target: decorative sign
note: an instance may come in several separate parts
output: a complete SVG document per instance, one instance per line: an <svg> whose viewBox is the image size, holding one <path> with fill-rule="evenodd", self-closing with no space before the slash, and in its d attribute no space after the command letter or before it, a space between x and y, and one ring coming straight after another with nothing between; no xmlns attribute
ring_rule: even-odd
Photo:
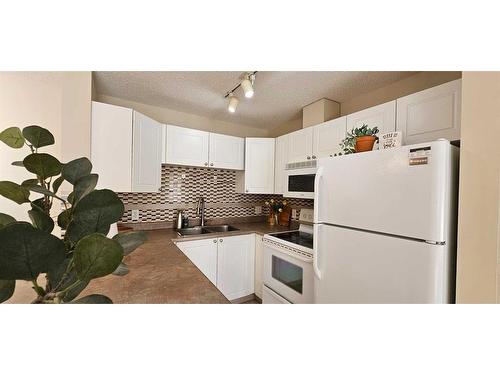
<svg viewBox="0 0 500 375"><path fill-rule="evenodd" d="M402 132L388 132L390 133L385 133L380 135L379 138L379 149L388 149L392 148L401 147L402 143Z"/></svg>

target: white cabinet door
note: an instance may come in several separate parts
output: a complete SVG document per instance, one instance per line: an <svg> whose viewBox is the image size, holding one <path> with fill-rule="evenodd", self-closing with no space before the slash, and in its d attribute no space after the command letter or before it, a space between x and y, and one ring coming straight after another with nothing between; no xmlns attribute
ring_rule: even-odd
<svg viewBox="0 0 500 375"><path fill-rule="evenodd" d="M177 242L176 245L211 282L215 285L217 285L217 263L218 243L217 239L211 238L213 239L197 240L193 241Z"/></svg>
<svg viewBox="0 0 500 375"><path fill-rule="evenodd" d="M246 138L245 143L245 171L238 176L237 185L237 190L242 193L265 194L274 194L274 172L275 150L275 138Z"/></svg>
<svg viewBox="0 0 500 375"><path fill-rule="evenodd" d="M312 159L313 127L302 129L289 134L288 154L288 158L287 163L298 162L304 161Z"/></svg>
<svg viewBox="0 0 500 375"><path fill-rule="evenodd" d="M165 159L167 164L197 166L203 167L208 166L209 142L209 133L204 131L180 127L171 125L167 125L166 140L166 154Z"/></svg>
<svg viewBox="0 0 500 375"><path fill-rule="evenodd" d="M276 138L275 149L275 185L274 190L275 194L283 194L285 190L285 168L288 158L288 135L284 135Z"/></svg>
<svg viewBox="0 0 500 375"><path fill-rule="evenodd" d="M397 130L403 132L403 142L406 144L412 144L436 140L440 138L445 138L451 141L460 139L461 101L461 79L459 79L413 94L404 97L397 100Z"/></svg>
<svg viewBox="0 0 500 375"><path fill-rule="evenodd" d="M313 126L313 159L325 157L331 157L336 153L341 152L340 142L346 137L346 128L347 120L346 115L326 122L319 125Z"/></svg>
<svg viewBox="0 0 500 375"><path fill-rule="evenodd" d="M264 249L263 242L263 236L259 235L255 235L255 270L254 291L255 295L262 300L263 286L263 247Z"/></svg>
<svg viewBox="0 0 500 375"><path fill-rule="evenodd" d="M210 167L227 169L242 170L244 169L244 138L237 137L213 133L210 133L209 138L209 165Z"/></svg>
<svg viewBox="0 0 500 375"><path fill-rule="evenodd" d="M349 132L355 128L359 128L365 124L372 129L376 125L379 130L379 134L395 131L396 125L396 100L382 104L348 115L347 116L347 131Z"/></svg>
<svg viewBox="0 0 500 375"><path fill-rule="evenodd" d="M99 174L97 189L107 188L117 192L132 192L132 150L133 128L133 110L128 108L97 102L92 102L91 146L91 161L93 165L93 172Z"/></svg>
<svg viewBox="0 0 500 375"><path fill-rule="evenodd" d="M134 111L133 142L133 149L132 190L139 192L158 192L161 185L161 163L162 141L162 125L154 120L138 112Z"/></svg>
<svg viewBox="0 0 500 375"><path fill-rule="evenodd" d="M217 280L217 288L230 300L240 298L254 293L255 242L255 234L249 235L235 236L220 238L218 245Z"/></svg>

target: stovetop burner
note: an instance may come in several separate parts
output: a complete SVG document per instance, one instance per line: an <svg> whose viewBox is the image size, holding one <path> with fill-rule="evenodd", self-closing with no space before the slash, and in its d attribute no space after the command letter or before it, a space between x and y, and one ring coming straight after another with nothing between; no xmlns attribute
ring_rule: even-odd
<svg viewBox="0 0 500 375"><path fill-rule="evenodd" d="M313 247L313 235L309 233L300 231L293 231L291 232L287 232L281 233L271 234L271 237L273 237L286 241L302 246L312 249Z"/></svg>

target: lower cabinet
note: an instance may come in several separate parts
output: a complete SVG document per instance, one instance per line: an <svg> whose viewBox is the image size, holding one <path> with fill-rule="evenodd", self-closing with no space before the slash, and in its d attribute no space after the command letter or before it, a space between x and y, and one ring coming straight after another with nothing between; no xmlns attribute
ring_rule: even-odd
<svg viewBox="0 0 500 375"><path fill-rule="evenodd" d="M224 237L200 240L177 242L177 246L224 295L227 299L232 300L247 296L254 293L255 254L255 234Z"/></svg>

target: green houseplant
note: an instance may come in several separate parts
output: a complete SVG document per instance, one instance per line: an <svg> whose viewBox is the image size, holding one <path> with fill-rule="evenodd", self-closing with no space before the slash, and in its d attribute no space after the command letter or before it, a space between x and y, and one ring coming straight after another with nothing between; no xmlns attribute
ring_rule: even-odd
<svg viewBox="0 0 500 375"><path fill-rule="evenodd" d="M340 145L342 151L334 156L336 156L344 154L348 154L358 152L372 151L375 142L378 138L377 135L379 131L378 127L369 128L365 123L359 128L355 128L348 132L346 137L342 141L339 145Z"/></svg>
<svg viewBox="0 0 500 375"><path fill-rule="evenodd" d="M8 300L14 292L16 279L32 281L35 294L34 303L113 303L110 299L103 295L94 294L75 300L92 279L110 274L125 275L129 271L122 259L146 241L144 232L122 232L111 238L106 237L111 225L123 217L124 205L112 190L95 190L99 175L91 173L92 163L86 158L80 158L63 164L50 154L38 152L40 148L54 144L54 137L48 130L38 126L28 126L22 130L16 127L7 128L0 133L0 140L12 148L28 147L29 153L23 160L12 162L14 166L23 167L35 176L19 184L9 181L0 181L0 195L21 205L26 203L31 223L19 221L9 215L0 212L0 303ZM58 190L65 180L72 186L72 191L66 199L58 195ZM55 201L65 207L56 217L50 216ZM56 224L66 232L63 239L52 234ZM37 281L40 274L45 274L46 286L40 286Z"/></svg>

